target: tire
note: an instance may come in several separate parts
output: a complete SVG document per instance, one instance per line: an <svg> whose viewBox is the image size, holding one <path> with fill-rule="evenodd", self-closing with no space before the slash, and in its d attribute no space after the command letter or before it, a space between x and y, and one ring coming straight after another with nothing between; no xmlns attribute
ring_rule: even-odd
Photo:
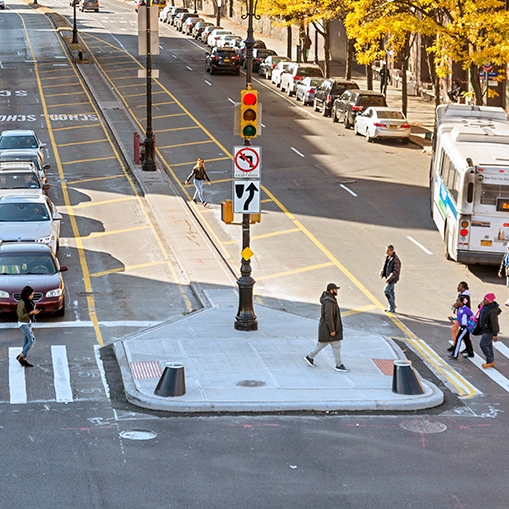
<svg viewBox="0 0 509 509"><path fill-rule="evenodd" d="M344 115L344 125L345 129L350 129L351 127L350 120L349 122L348 112L345 112Z"/></svg>
<svg viewBox="0 0 509 509"><path fill-rule="evenodd" d="M354 133L355 135L359 135L359 132L357 127L357 123L355 121L354 123Z"/></svg>
<svg viewBox="0 0 509 509"><path fill-rule="evenodd" d="M239 76L240 74L240 70L236 70L238 71L235 71L234 75Z"/></svg>
<svg viewBox="0 0 509 509"><path fill-rule="evenodd" d="M313 104L313 109L314 111L318 111L318 106L316 100L317 99L314 99Z"/></svg>
<svg viewBox="0 0 509 509"><path fill-rule="evenodd" d="M288 86L287 93L287 94L290 98L293 94L291 90L290 86Z"/></svg>
<svg viewBox="0 0 509 509"><path fill-rule="evenodd" d="M296 92L295 97L296 101L299 102L300 102L300 99L297 93ZM303 100L303 105L305 105L305 104Z"/></svg>
<svg viewBox="0 0 509 509"><path fill-rule="evenodd" d="M213 69L211 65L210 70L210 75L214 75L215 73L214 69Z"/></svg>
<svg viewBox="0 0 509 509"><path fill-rule="evenodd" d="M373 137L372 139L369 134L369 129L366 129L365 137L367 142L369 143L373 141Z"/></svg>
<svg viewBox="0 0 509 509"><path fill-rule="evenodd" d="M445 231L444 236L444 247L445 245L444 251L444 255L446 260L452 260L451 256L450 256L448 248L449 236L449 230L448 223L446 223Z"/></svg>
<svg viewBox="0 0 509 509"><path fill-rule="evenodd" d="M402 140L402 144L407 145L408 145L409 142L409 138L403 138Z"/></svg>
<svg viewBox="0 0 509 509"><path fill-rule="evenodd" d="M327 110L325 102L325 100L322 104L322 106L321 113L323 117L327 117L331 115L330 114Z"/></svg>

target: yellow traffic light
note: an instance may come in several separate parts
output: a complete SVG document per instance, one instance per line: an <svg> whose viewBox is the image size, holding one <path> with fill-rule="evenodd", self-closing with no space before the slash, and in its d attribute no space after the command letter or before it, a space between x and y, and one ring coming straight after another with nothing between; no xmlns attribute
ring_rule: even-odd
<svg viewBox="0 0 509 509"><path fill-rule="evenodd" d="M258 137L259 116L258 107L258 91L254 90L241 90L240 117L240 135L246 139Z"/></svg>

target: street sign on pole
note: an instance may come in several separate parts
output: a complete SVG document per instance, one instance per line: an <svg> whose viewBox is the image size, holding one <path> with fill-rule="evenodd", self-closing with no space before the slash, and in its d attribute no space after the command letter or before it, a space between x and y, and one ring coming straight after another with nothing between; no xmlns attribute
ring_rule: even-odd
<svg viewBox="0 0 509 509"><path fill-rule="evenodd" d="M242 180L240 181L233 181L233 212L243 214L260 214L260 202L261 184L259 180Z"/></svg>
<svg viewBox="0 0 509 509"><path fill-rule="evenodd" d="M234 149L233 165L234 175L233 174L234 179L260 179L261 159L261 147L249 146L235 146Z"/></svg>

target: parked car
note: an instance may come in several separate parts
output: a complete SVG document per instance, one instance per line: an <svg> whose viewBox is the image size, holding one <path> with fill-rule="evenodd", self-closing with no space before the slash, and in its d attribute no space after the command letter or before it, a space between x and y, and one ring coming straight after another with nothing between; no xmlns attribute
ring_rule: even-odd
<svg viewBox="0 0 509 509"><path fill-rule="evenodd" d="M294 62L288 61L280 61L272 71L271 76L271 82L275 84L278 87L280 87L282 74L287 71Z"/></svg>
<svg viewBox="0 0 509 509"><path fill-rule="evenodd" d="M192 36L196 39L200 38L201 40L201 35L206 27L213 26L213 24L209 22L202 21L197 23L196 24L193 29Z"/></svg>
<svg viewBox="0 0 509 509"><path fill-rule="evenodd" d="M21 193L16 195L0 196L0 222L2 226L0 230L0 241L29 241L47 244L55 254L58 249L60 236L61 216L49 198L43 195L29 195Z"/></svg>
<svg viewBox="0 0 509 509"><path fill-rule="evenodd" d="M183 24L182 29L182 33L186 35L191 35L194 27L198 22L203 21L203 19L198 17L188 17Z"/></svg>
<svg viewBox="0 0 509 509"><path fill-rule="evenodd" d="M252 63L252 72L257 72L262 62L269 56L277 56L277 52L271 49L261 48L253 48ZM244 59L244 68L246 68L247 59Z"/></svg>
<svg viewBox="0 0 509 509"><path fill-rule="evenodd" d="M182 32L183 30L184 24L187 19L192 17L196 17L193 13L185 12L181 12L176 16L175 20L174 25L177 30L178 31Z"/></svg>
<svg viewBox="0 0 509 509"><path fill-rule="evenodd" d="M0 151L0 162L23 161L27 161L32 163L36 168L39 174L42 181L45 182L47 181L46 171L51 168L49 164L43 164L42 160L39 153L34 150L20 150L22 151L14 150L7 150L3 152Z"/></svg>
<svg viewBox="0 0 509 509"><path fill-rule="evenodd" d="M385 96L378 92L367 90L346 90L340 97L335 100L333 106L331 114L333 122L343 121L345 128L349 128L354 125L355 116L371 106L376 106L387 107Z"/></svg>
<svg viewBox="0 0 509 509"><path fill-rule="evenodd" d="M166 4L164 8L159 12L159 20L164 23L168 22L168 18L174 6L170 5L171 4Z"/></svg>
<svg viewBox="0 0 509 509"><path fill-rule="evenodd" d="M167 23L171 25L174 25L175 19L178 14L184 12L189 12L187 8L182 7L172 6L171 10L169 11L167 19Z"/></svg>
<svg viewBox="0 0 509 509"><path fill-rule="evenodd" d="M46 194L48 190L51 186L42 181L34 165L29 162L5 162L0 164L0 195L13 194L19 193L20 190L27 190L36 191L36 194Z"/></svg>
<svg viewBox="0 0 509 509"><path fill-rule="evenodd" d="M5 9L5 4L4 0L0 0L0 9L3 10Z"/></svg>
<svg viewBox="0 0 509 509"><path fill-rule="evenodd" d="M323 116L327 117L331 115L332 107L335 99L342 95L345 90L358 89L360 88L356 82L339 78L328 78L316 89L313 104L313 109L317 111L321 110Z"/></svg>
<svg viewBox="0 0 509 509"><path fill-rule="evenodd" d="M281 82L280 87L282 92L287 91L288 95L291 96L295 94L297 86L304 77L323 77L323 73L320 67L315 64L293 63L281 76Z"/></svg>
<svg viewBox="0 0 509 509"><path fill-rule="evenodd" d="M237 49L237 53L240 59L241 65L244 65L244 61L246 54L247 49L246 48L246 40L244 39L239 45ZM266 49L266 45L264 41L260 40L255 40L253 44L253 49L257 49L261 48Z"/></svg>
<svg viewBox="0 0 509 509"><path fill-rule="evenodd" d="M279 62L288 62L290 61L289 57L272 55L267 57L261 62L259 66L258 71L259 76L265 77L265 79L271 79L272 75L272 70L276 67Z"/></svg>
<svg viewBox="0 0 509 509"><path fill-rule="evenodd" d="M3 154L7 151L36 151L40 157L42 162L44 161L44 154L43 149L46 145L40 141L35 132L31 130L5 130L0 135L0 154Z"/></svg>
<svg viewBox="0 0 509 509"><path fill-rule="evenodd" d="M221 48L215 47L211 49L211 51L206 53L205 71L210 72L211 76L217 72L228 72L236 75L240 75L240 65L239 58L236 53L232 48Z"/></svg>
<svg viewBox="0 0 509 509"><path fill-rule="evenodd" d="M222 29L216 29L212 31L208 37L207 43L211 48L216 46L217 41L221 36L226 35L232 34L232 32L228 30Z"/></svg>
<svg viewBox="0 0 509 509"><path fill-rule="evenodd" d="M207 27L203 30L203 31L201 35L201 41L205 43L206 44L208 40L208 38L212 31L216 29L222 29L223 27L212 25Z"/></svg>
<svg viewBox="0 0 509 509"><path fill-rule="evenodd" d="M99 1L97 0L80 0L79 9L82 13L86 10L91 10L97 12L99 12Z"/></svg>
<svg viewBox="0 0 509 509"><path fill-rule="evenodd" d="M216 46L219 47L231 47L231 42L237 40L242 40L242 37L234 34L226 34L219 37L216 42Z"/></svg>
<svg viewBox="0 0 509 509"><path fill-rule="evenodd" d="M134 8L135 12L137 12L139 11L139 7L144 6L146 6L145 0L134 0Z"/></svg>
<svg viewBox="0 0 509 509"><path fill-rule="evenodd" d="M402 112L397 109L382 107L370 107L355 117L354 128L355 134L364 135L368 142L378 139L384 139L393 138L400 139L404 144L408 143L410 138L411 126Z"/></svg>
<svg viewBox="0 0 509 509"><path fill-rule="evenodd" d="M297 101L302 101L304 106L312 104L315 96L315 90L320 87L324 80L324 78L306 77L297 85L296 92L295 96Z"/></svg>
<svg viewBox="0 0 509 509"><path fill-rule="evenodd" d="M68 270L68 266L60 266L58 260L47 245L30 242L1 242L0 247L0 313L15 313L22 288L28 285L34 289L34 302L41 313L50 313L62 317L65 313L65 285L61 273Z"/></svg>

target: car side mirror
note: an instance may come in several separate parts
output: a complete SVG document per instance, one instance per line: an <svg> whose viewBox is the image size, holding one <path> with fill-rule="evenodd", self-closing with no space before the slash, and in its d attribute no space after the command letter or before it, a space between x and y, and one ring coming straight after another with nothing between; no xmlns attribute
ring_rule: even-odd
<svg viewBox="0 0 509 509"><path fill-rule="evenodd" d="M43 167L44 170L47 170L51 168L51 166L49 164L45 164Z"/></svg>
<svg viewBox="0 0 509 509"><path fill-rule="evenodd" d="M47 184L43 184L42 188L44 192L45 191L48 191L51 187L51 185Z"/></svg>
<svg viewBox="0 0 509 509"><path fill-rule="evenodd" d="M40 147L42 148L46 147L46 143L41 143Z"/></svg>
<svg viewBox="0 0 509 509"><path fill-rule="evenodd" d="M59 270L59 272L63 272L68 271L68 267L66 266L61 266Z"/></svg>

